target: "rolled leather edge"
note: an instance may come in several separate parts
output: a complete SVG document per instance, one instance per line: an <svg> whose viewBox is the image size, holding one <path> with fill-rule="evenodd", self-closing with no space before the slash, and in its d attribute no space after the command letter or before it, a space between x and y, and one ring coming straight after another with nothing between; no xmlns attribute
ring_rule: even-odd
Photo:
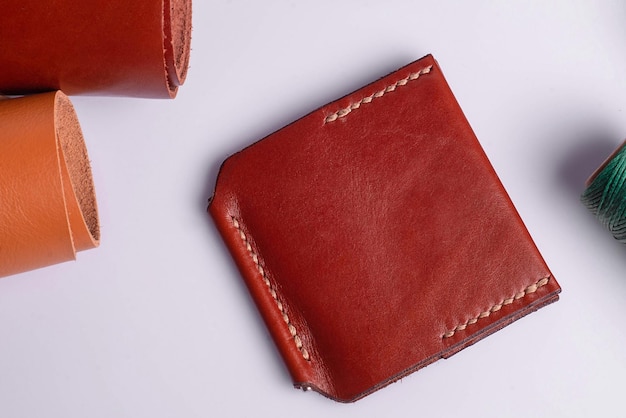
<svg viewBox="0 0 626 418"><path fill-rule="evenodd" d="M67 96L60 91L0 101L0 277L6 276L74 259L77 252L99 246L100 233L97 207L89 160L81 129L73 107Z"/></svg>
<svg viewBox="0 0 626 418"><path fill-rule="evenodd" d="M71 0L8 0L3 2L0 18L0 94L16 95L61 90L70 95L78 94L124 96L154 98L174 98L185 80L189 63L191 32L192 0L97 0L78 2Z"/></svg>

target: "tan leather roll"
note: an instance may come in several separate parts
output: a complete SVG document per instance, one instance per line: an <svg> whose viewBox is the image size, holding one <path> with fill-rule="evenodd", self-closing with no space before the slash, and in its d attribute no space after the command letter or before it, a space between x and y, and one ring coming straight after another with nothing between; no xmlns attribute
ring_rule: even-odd
<svg viewBox="0 0 626 418"><path fill-rule="evenodd" d="M59 91L20 98L0 100L0 277L74 259L77 251L98 247L100 234L96 201L88 156L79 124L72 105L66 95Z"/></svg>
<svg viewBox="0 0 626 418"><path fill-rule="evenodd" d="M64 0L3 0L0 15L0 94L26 94L60 89L68 94L95 94L165 98L174 97L185 79L189 61L191 30L191 0L92 0L86 1Z"/></svg>

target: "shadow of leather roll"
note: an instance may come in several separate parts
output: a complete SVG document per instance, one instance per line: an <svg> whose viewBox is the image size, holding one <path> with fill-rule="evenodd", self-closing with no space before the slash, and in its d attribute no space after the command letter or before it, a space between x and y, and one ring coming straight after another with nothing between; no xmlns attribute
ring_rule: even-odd
<svg viewBox="0 0 626 418"><path fill-rule="evenodd" d="M185 79L189 61L191 30L191 0L91 0L87 1L65 0L4 0L0 16L0 94L14 95L56 90L61 90L68 94L89 94L161 98L173 98Z"/></svg>
<svg viewBox="0 0 626 418"><path fill-rule="evenodd" d="M21 98L0 100L0 277L22 272L53 264L75 259L76 252L98 246L100 237L97 207L88 156L79 124L71 102L63 92L52 92Z"/></svg>

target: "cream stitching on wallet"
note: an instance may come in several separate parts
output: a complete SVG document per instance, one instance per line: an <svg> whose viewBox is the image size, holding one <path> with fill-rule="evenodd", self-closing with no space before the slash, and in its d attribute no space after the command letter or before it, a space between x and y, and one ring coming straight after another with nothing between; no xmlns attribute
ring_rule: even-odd
<svg viewBox="0 0 626 418"><path fill-rule="evenodd" d="M387 93L392 92L398 87L406 85L409 82L417 79L422 75L430 73L432 66L431 65L411 74L406 77L369 96L362 99L358 102L354 103L347 107L339 110L336 112L326 117L324 123L332 122L347 115L354 110L358 109L363 104L371 103L373 99L381 97Z"/></svg>
<svg viewBox="0 0 626 418"><path fill-rule="evenodd" d="M529 286L523 290L493 306L488 310L481 313L477 316L469 320L463 324L456 327L452 330L445 333L441 338L451 338L456 332L464 330L470 325L477 323L481 319L488 317L493 313L499 311L503 306L511 304L516 300L522 299L526 296L535 292L541 287L546 285L549 281L550 277L546 277Z"/></svg>
<svg viewBox="0 0 626 418"><path fill-rule="evenodd" d="M305 360L310 361L310 356L308 352L304 347L302 341L297 332L296 327L292 324L288 315L282 303L278 298L277 292L271 283L265 270L262 266L257 253L255 253L248 238L242 228L237 218L231 217L233 225L237 230L241 239L244 243L249 254L256 266L263 279L283 318L293 339L296 346Z"/></svg>

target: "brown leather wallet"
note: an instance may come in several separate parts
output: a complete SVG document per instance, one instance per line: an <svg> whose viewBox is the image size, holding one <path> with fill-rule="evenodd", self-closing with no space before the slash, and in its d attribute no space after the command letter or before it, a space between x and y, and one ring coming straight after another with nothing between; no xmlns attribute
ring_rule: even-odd
<svg viewBox="0 0 626 418"><path fill-rule="evenodd" d="M209 210L298 388L313 389L338 401L354 401L441 358L447 357L527 314L557 300L560 287L543 260L477 140L433 57L429 55L359 90L321 108L228 158L221 168Z"/></svg>
<svg viewBox="0 0 626 418"><path fill-rule="evenodd" d="M64 0L3 0L0 16L0 94L23 94L61 89L67 94L97 94L165 98L174 97L185 79L189 62L192 0L92 0L86 1Z"/></svg>
<svg viewBox="0 0 626 418"><path fill-rule="evenodd" d="M97 247L99 241L99 221L89 160L78 121L71 103L63 93L55 92L0 101L0 277L74 259L76 251Z"/></svg>

